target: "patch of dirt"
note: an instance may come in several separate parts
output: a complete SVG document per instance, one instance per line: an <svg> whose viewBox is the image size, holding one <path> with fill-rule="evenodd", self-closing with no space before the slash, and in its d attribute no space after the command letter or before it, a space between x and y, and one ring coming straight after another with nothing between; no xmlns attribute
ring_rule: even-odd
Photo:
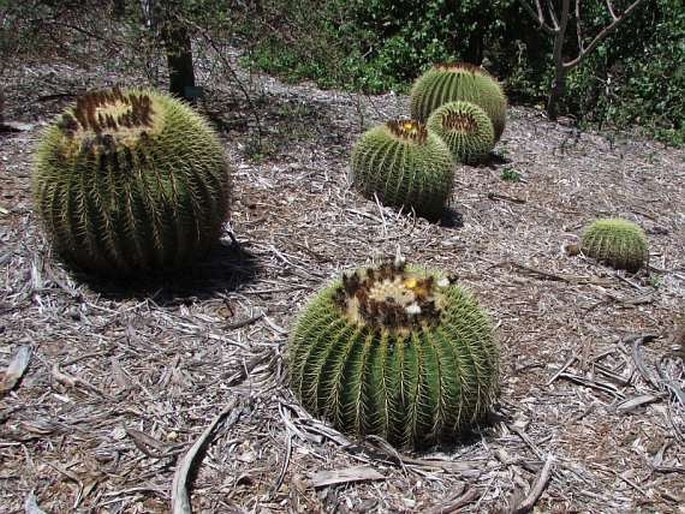
<svg viewBox="0 0 685 514"><path fill-rule="evenodd" d="M194 512L503 512L518 505L530 491L549 456L554 456L547 486L536 506L542 512L682 512L685 496L685 371L678 349L676 319L685 306L685 153L653 142L589 133L546 121L537 110L511 108L507 128L489 165L458 168L452 209L464 223L441 227L360 197L348 183L350 148L364 128L408 113L408 98L395 95L368 97L317 89L310 85L287 86L270 77L240 75L250 97L209 74L203 77L208 97L199 107L216 125L235 164L232 216L222 248L190 275L122 290L113 284L85 282L69 273L52 255L31 208L31 155L42 127L68 103L76 90L115 84L144 83L142 77L118 75L92 62L87 69L62 65L29 66L15 70L6 87L6 119L34 123L32 131L0 135L0 209L0 369L5 369L17 349L27 344L33 351L30 367L18 386L0 401L0 511L19 512L30 497L47 512L169 512L173 472L183 455L228 403L238 403L216 430L191 486ZM399 455L376 440L351 440L305 414L288 391L283 359L289 327L309 297L342 271L395 253L398 247L409 261L454 272L492 314L503 351L501 400L492 422L459 444L413 455ZM563 250L591 220L617 215L639 223L648 232L651 248L650 269L632 277ZM385 478L312 488L316 472L370 465ZM501 174L522 176L519 182L502 180ZM229 231L236 235L240 249L230 242Z"/></svg>

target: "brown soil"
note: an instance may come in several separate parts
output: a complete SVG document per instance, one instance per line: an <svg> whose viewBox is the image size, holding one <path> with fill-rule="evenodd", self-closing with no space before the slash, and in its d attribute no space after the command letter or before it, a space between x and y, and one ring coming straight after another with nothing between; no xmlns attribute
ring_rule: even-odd
<svg viewBox="0 0 685 514"><path fill-rule="evenodd" d="M32 348L31 362L21 382L0 400L0 512L21 512L34 501L46 512L169 512L175 467L213 419L228 406L204 454L199 455L191 493L194 512L505 512L520 505L552 455L549 479L536 507L539 512L685 512L685 375L682 333L675 321L685 308L685 151L615 135L582 133L567 125L550 123L535 110L512 107L498 154L488 165L457 169L451 226L432 224L360 197L348 184L350 147L364 128L408 113L408 98L394 94L371 98L240 74L251 97L250 105L238 89L205 75L208 97L199 108L215 121L235 165L232 219L222 247L188 276L125 285L89 281L69 273L51 253L31 207L30 181L32 153L42 126L86 88L139 82L142 78L97 67L34 63L13 70L6 87L6 119L34 123L31 131L0 134L0 371L5 369L20 346ZM458 444L412 455L398 454L378 440L349 439L303 412L288 390L283 359L289 328L308 298L342 270L395 254L398 247L408 261L453 272L476 293L495 321L503 352L501 399L491 423ZM594 218L619 215L640 224L648 233L651 249L650 267L633 277L564 250ZM353 478L366 478L369 466L383 477L321 486L322 472L352 469ZM500 178L515 171L523 177L518 183ZM240 248L230 242L229 231L235 234ZM260 143L255 119L263 129Z"/></svg>

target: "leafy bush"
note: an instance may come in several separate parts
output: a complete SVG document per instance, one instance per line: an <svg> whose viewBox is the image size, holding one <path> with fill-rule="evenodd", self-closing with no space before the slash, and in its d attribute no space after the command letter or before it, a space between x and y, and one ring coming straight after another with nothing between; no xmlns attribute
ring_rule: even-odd
<svg viewBox="0 0 685 514"><path fill-rule="evenodd" d="M312 79L323 87L337 87L375 93L390 90L406 92L411 81L433 63L458 60L484 65L496 76L504 81L509 98L516 103L543 103L551 83L551 41L523 11L518 0L487 2L480 0L356 0L352 1L334 0L322 4L309 0L264 0L262 16L243 35L254 64L267 71L282 74L293 80ZM577 68L570 73L560 112L576 117L580 121L623 127L637 122L671 143L685 143L685 102L682 92L685 88L685 15L681 0L651 0L606 40ZM583 27L587 34L594 34L609 21L603 3L583 4ZM568 32L575 35L575 26Z"/></svg>

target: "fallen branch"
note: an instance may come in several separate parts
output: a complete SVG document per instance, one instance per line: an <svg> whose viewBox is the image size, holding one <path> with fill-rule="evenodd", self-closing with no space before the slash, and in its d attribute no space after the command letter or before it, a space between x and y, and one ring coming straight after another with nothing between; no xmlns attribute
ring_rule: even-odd
<svg viewBox="0 0 685 514"><path fill-rule="evenodd" d="M188 477L189 473L196 463L195 461L200 457L218 425L230 414L233 414L226 424L227 428L235 424L241 415L241 411L235 410L238 402L234 399L210 424L182 459L175 472L172 484L171 508L173 514L192 514L192 509L190 499L190 495L187 487Z"/></svg>
<svg viewBox="0 0 685 514"><path fill-rule="evenodd" d="M521 204L525 204L527 200L520 198L511 196L494 192L489 192L487 196L489 200L501 200L508 201L514 203Z"/></svg>
<svg viewBox="0 0 685 514"><path fill-rule="evenodd" d="M428 514L447 514L459 512L460 508L476 500L480 495L478 491L474 488L470 489L460 496L440 506L428 511Z"/></svg>
<svg viewBox="0 0 685 514"><path fill-rule="evenodd" d="M531 511L546 487L550 477L554 460L553 454L548 454L546 461L531 490L521 503L514 509L510 510L510 514L524 514Z"/></svg>
<svg viewBox="0 0 685 514"><path fill-rule="evenodd" d="M660 388L657 381L647 369L642 357L640 346L645 343L649 342L656 339L657 335L653 334L642 335L634 336L625 340L625 344L631 344L632 348L632 355L636 366L640 374L646 382L658 390Z"/></svg>

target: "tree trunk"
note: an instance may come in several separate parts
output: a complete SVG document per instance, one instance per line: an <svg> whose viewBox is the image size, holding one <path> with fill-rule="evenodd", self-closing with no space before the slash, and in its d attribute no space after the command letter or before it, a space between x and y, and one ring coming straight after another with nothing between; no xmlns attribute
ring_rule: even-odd
<svg viewBox="0 0 685 514"><path fill-rule="evenodd" d="M169 91L173 95L191 102L196 101L196 96L193 91L195 82L191 40L187 27L179 17L180 7L178 0L168 0L161 2L161 35L165 48L169 73Z"/></svg>
<svg viewBox="0 0 685 514"><path fill-rule="evenodd" d="M567 69L564 65L563 56L563 47L565 40L569 17L570 4L570 0L562 0L561 10L557 24L554 36L553 58L555 71L554 79L549 93L546 111L550 120L556 120L558 115L558 101L564 94L565 90Z"/></svg>
<svg viewBox="0 0 685 514"><path fill-rule="evenodd" d="M557 119L558 115L558 103L565 93L566 77L566 69L561 66L555 68L555 77L552 84L548 98L546 109L548 119L553 121Z"/></svg>
<svg viewBox="0 0 685 514"><path fill-rule="evenodd" d="M186 27L177 21L172 21L171 23L165 22L162 34L167 56L167 61L169 72L169 90L172 95L191 101L195 100L193 96L189 94L187 88L194 88L195 84L194 70L192 56L192 48L190 38Z"/></svg>

